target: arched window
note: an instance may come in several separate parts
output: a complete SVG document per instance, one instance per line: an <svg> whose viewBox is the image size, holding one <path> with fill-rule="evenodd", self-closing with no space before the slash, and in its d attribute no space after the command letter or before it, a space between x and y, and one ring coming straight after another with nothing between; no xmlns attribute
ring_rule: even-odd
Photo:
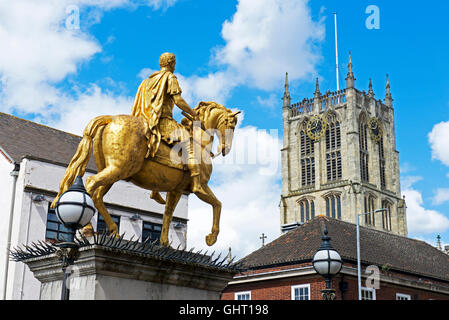
<svg viewBox="0 0 449 320"><path fill-rule="evenodd" d="M315 208L314 201L309 199L303 199L298 202L299 203L300 213L300 222L304 223L314 218L315 216Z"/></svg>
<svg viewBox="0 0 449 320"><path fill-rule="evenodd" d="M342 172L341 149L341 136L340 123L337 119L336 114L330 114L328 117L328 125L326 131L326 158L327 180L331 181L342 180Z"/></svg>
<svg viewBox="0 0 449 320"><path fill-rule="evenodd" d="M307 134L303 128L300 132L300 139L301 161L301 184L303 187L313 185L315 184L315 156L314 143Z"/></svg>
<svg viewBox="0 0 449 320"><path fill-rule="evenodd" d="M382 217L383 229L389 231L391 231L392 230L391 215L392 206L390 202L385 200L385 201L382 202L382 208L386 209L387 210L382 212Z"/></svg>
<svg viewBox="0 0 449 320"><path fill-rule="evenodd" d="M360 120L359 127L359 140L360 156L360 160L361 180L364 182L369 182L369 176L368 165L369 161L368 142L368 125L366 120L363 116Z"/></svg>
<svg viewBox="0 0 449 320"><path fill-rule="evenodd" d="M365 224L368 225L375 225L375 215L374 213L376 209L375 208L375 200L373 196L371 195L366 195L364 199L364 205L365 213L367 213L367 215L365 215Z"/></svg>
<svg viewBox="0 0 449 320"><path fill-rule="evenodd" d="M341 196L338 194L332 194L325 197L326 205L326 216L329 217L336 219L341 220Z"/></svg>
<svg viewBox="0 0 449 320"><path fill-rule="evenodd" d="M380 177L381 189L384 190L386 189L386 183L385 168L386 160L385 162L384 145L384 141L383 136L379 142L379 161Z"/></svg>

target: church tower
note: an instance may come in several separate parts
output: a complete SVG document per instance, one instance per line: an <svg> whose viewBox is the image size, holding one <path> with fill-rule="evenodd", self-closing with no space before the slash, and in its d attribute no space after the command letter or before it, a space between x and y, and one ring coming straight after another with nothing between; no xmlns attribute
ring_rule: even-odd
<svg viewBox="0 0 449 320"><path fill-rule="evenodd" d="M349 52L348 74L346 78L346 88L340 91L321 93L318 78L313 98L305 98L300 103L291 104L288 79L286 75L283 103L283 129L282 170L281 225L288 225L305 222L320 214L356 224L357 213L369 213L360 217L360 224L407 237L406 205L401 197L399 163L399 154L396 148L393 100L390 89L390 82L387 74L385 101L375 98L371 78L368 93L356 89L351 56ZM374 212L381 208L386 210L382 212Z"/></svg>

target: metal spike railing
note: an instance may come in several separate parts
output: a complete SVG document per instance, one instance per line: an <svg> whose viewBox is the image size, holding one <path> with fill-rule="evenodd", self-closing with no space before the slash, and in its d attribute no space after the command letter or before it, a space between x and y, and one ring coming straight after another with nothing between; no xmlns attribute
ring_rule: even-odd
<svg viewBox="0 0 449 320"><path fill-rule="evenodd" d="M34 242L29 245L23 245L23 248L19 247L13 250L10 250L9 253L13 261L21 261L36 257L48 255L56 252L57 248L50 244L50 243L39 241L36 243Z"/></svg>
<svg viewBox="0 0 449 320"><path fill-rule="evenodd" d="M130 253L137 253L162 260L178 262L188 264L210 268L224 270L239 272L242 268L241 263L233 263L235 257L229 258L227 255L220 260L222 254L220 253L215 258L215 250L211 255L207 255L207 251L200 250L195 252L195 248L186 249L188 248L180 249L180 245L175 249L170 246L167 247L160 245L158 240L152 241L148 239L141 241L140 239L134 240L134 235L128 240L124 240L124 233L118 237L108 235L106 232L94 234L91 238L87 238L83 235L79 234L74 240L80 248L83 248L96 245L97 246ZM58 248L49 242L38 241L29 245L20 246L10 251L11 260L18 262L33 258L40 257L52 254L56 252Z"/></svg>

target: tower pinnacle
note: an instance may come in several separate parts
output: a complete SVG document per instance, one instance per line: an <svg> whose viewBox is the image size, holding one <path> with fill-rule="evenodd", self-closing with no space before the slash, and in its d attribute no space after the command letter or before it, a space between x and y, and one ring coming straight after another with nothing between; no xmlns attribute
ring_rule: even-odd
<svg viewBox="0 0 449 320"><path fill-rule="evenodd" d="M392 107L393 105L393 99L391 93L389 77L388 73L387 75L386 90L385 103L387 106Z"/></svg>
<svg viewBox="0 0 449 320"><path fill-rule="evenodd" d="M315 95L320 95L319 82L319 78L316 78L316 86Z"/></svg>
<svg viewBox="0 0 449 320"><path fill-rule="evenodd" d="M372 80L370 77L369 82L369 87L368 96L373 97L374 97L373 85L372 84Z"/></svg>
<svg viewBox="0 0 449 320"><path fill-rule="evenodd" d="M353 67L351 55L351 51L349 51L349 58L348 69L348 73L346 79L346 87L349 88L354 88L355 86L355 80L356 80L353 73Z"/></svg>
<svg viewBox="0 0 449 320"><path fill-rule="evenodd" d="M354 73L353 72L352 68L353 68L351 55L351 51L349 51L349 57L348 72L350 74Z"/></svg>
<svg viewBox="0 0 449 320"><path fill-rule="evenodd" d="M289 91L288 73L289 72L286 72L285 85L285 89L283 99L283 108L290 107L290 103L291 99Z"/></svg>
<svg viewBox="0 0 449 320"><path fill-rule="evenodd" d="M387 75L386 91L386 96L391 98L390 83L389 79L389 75L387 73L386 77Z"/></svg>

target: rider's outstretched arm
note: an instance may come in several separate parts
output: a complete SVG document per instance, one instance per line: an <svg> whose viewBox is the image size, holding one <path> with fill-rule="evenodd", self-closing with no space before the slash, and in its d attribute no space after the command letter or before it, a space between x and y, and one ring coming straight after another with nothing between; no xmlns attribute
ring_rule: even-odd
<svg viewBox="0 0 449 320"><path fill-rule="evenodd" d="M177 106L182 110L187 113L191 115L195 118L197 118L197 114L187 103L182 97L181 94L178 94L173 96L174 101Z"/></svg>

